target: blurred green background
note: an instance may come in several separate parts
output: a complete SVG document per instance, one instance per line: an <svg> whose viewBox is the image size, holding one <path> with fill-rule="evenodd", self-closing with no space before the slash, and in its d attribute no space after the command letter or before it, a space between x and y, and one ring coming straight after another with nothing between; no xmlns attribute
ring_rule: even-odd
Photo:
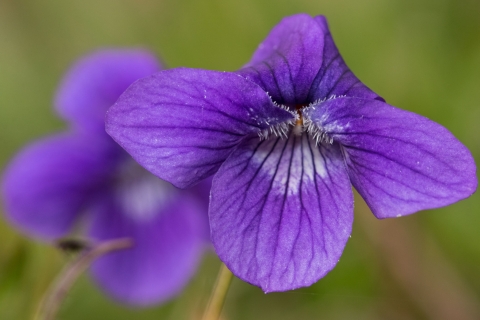
<svg viewBox="0 0 480 320"><path fill-rule="evenodd" d="M282 17L300 12L326 15L336 42L347 63L359 78L391 104L423 115L446 126L471 150L478 163L480 152L480 3L476 0L247 0L98 0L69 1L51 0L0 0L0 169L25 143L66 127L52 110L52 100L57 84L71 63L84 54L101 47L143 46L156 52L169 67L183 66L221 70L235 70L248 61L256 46ZM448 207L398 219L377 221L361 199L357 196L353 234L337 267L324 278L311 287L285 293L263 294L261 290L235 279L226 300L223 319L480 319L480 197L478 193L468 199ZM46 289L68 258L47 244L37 243L21 235L2 219L0 223L0 319L30 319ZM195 319L203 310L219 266L216 256L210 253L187 289L175 300L161 306L145 309L131 309L118 304L102 294L86 274L81 277L62 306L59 319L119 320L124 319Z"/></svg>

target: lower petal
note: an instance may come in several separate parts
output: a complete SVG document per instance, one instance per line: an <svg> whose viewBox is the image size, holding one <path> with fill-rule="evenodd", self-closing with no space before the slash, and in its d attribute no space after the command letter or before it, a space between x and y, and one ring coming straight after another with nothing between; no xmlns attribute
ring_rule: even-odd
<svg viewBox="0 0 480 320"><path fill-rule="evenodd" d="M245 141L227 160L214 177L211 194L210 217L212 241L219 256L236 276L252 284L259 286L266 292L289 290L310 285L322 277L336 265L342 253L350 234L353 220L353 198L350 184L338 145L318 146L305 134L299 137L291 134L288 139L272 138L260 142L257 136Z"/></svg>
<svg viewBox="0 0 480 320"><path fill-rule="evenodd" d="M180 191L174 189L175 195L170 195L170 200L158 202L157 211L153 216L151 212L140 213L141 209L152 209L151 205L147 205L137 202L139 206L135 208L130 204L126 207L123 200L113 196L98 207L93 213L93 223L90 235L98 241L121 238L131 238L134 244L132 248L107 254L96 261L92 267L93 276L104 290L113 297L123 302L134 305L149 305L165 301L175 296L183 289L195 272L206 244L205 230L208 225L207 221L206 206L189 195L189 191ZM152 176L162 183L166 183ZM126 212L131 209L135 212Z"/></svg>

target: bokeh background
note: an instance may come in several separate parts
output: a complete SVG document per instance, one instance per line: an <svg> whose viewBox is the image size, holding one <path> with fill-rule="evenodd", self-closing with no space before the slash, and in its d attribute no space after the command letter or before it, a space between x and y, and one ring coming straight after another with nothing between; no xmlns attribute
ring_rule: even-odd
<svg viewBox="0 0 480 320"><path fill-rule="evenodd" d="M170 68L181 66L221 70L235 70L246 62L258 44L282 17L300 12L326 15L336 42L347 63L359 78L393 105L421 114L446 126L470 149L479 164L480 148L480 2L476 0L355 0L104 0L65 1L53 0L0 0L0 171L21 147L32 140L66 127L53 112L52 101L58 82L71 63L84 54L99 48L140 46L154 50ZM361 198L357 197L352 236L337 267L312 287L284 293L263 294L261 290L235 279L228 294L223 319L480 319L480 197L478 193L468 199L448 207L398 219L376 220ZM2 218L0 222L0 319L30 319L47 287L68 260L64 254L48 244L36 242L20 234ZM219 260L212 251L204 260L195 278L179 297L163 305L145 309L127 308L104 296L87 275L81 277L62 306L59 319L119 320L124 319L195 319L203 310L219 267Z"/></svg>

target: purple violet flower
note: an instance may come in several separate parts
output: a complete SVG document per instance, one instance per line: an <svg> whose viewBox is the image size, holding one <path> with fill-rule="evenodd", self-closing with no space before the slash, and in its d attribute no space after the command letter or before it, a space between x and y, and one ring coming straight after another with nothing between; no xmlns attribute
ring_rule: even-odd
<svg viewBox="0 0 480 320"><path fill-rule="evenodd" d="M138 305L144 305L165 301L179 292L194 273L209 238L207 215L209 185L202 185L191 190L181 191L151 174L140 166L104 132L104 115L107 109L130 84L140 78L161 70L161 66L154 56L145 50L133 49L105 50L93 53L76 63L63 80L56 97L57 112L71 124L71 130L42 139L28 146L15 157L6 170L3 182L3 194L8 219L26 233L42 239L51 240L69 234L76 225L86 226L88 237L95 241L128 237L132 239L134 244L132 248L108 254L95 261L91 270L94 278L106 292L123 302Z"/></svg>
<svg viewBox="0 0 480 320"><path fill-rule="evenodd" d="M132 85L106 113L107 132L143 166L156 175L182 188L191 186L214 174L211 193L209 213L212 241L219 257L237 277L260 287L266 292L288 290L310 285L322 277L336 265L351 233L353 218L353 201L351 183L365 200L377 218L399 217L421 210L441 207L468 197L475 191L477 184L475 164L469 151L448 130L424 117L391 106L357 79L344 62L333 41L325 17L300 14L283 19L259 46L252 59L244 68L236 72L222 72L182 68L163 71L141 80Z"/></svg>

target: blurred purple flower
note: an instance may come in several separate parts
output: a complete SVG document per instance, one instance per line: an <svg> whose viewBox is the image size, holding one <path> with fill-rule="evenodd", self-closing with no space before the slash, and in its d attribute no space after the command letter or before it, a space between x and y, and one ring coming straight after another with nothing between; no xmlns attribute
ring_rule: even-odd
<svg viewBox="0 0 480 320"><path fill-rule="evenodd" d="M445 128L421 116L392 107L358 80L345 64L333 41L325 17L300 14L283 19L259 46L252 59L244 68L236 72L221 72L182 68L164 71L139 81L127 90L107 113L107 132L143 166L156 175L180 187L188 187L214 174L209 211L212 241L219 256L237 277L262 288L266 292L288 290L311 285L332 269L339 260L351 232L353 220L353 201L351 183L363 197L377 218L397 217L421 210L444 206L470 196L477 187L475 164L469 151Z"/></svg>
<svg viewBox="0 0 480 320"><path fill-rule="evenodd" d="M29 235L48 240L59 238L71 232L74 226L87 227L88 236L96 241L127 237L134 241L133 248L112 253L98 259L92 266L93 276L103 289L117 299L130 304L145 305L160 302L170 298L179 292L193 275L209 237L207 215L209 185L202 185L187 191L181 191L154 176L141 167L104 132L104 115L107 109L131 83L160 70L161 66L154 56L145 50L133 49L105 50L94 53L78 61L68 73L61 85L56 98L57 112L71 124L71 130L45 138L28 146L15 157L6 170L3 182L3 194L8 219Z"/></svg>

